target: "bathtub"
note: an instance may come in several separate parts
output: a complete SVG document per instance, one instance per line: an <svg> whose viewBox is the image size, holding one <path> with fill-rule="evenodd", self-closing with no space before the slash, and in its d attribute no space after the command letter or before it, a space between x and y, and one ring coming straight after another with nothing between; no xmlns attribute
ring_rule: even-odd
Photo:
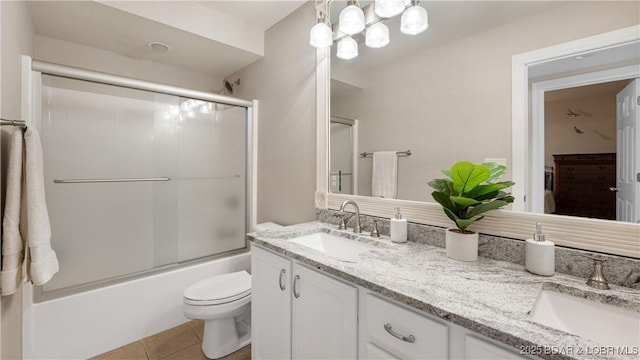
<svg viewBox="0 0 640 360"><path fill-rule="evenodd" d="M25 286L23 301L24 312L23 323L23 359L86 359L189 321L182 313L182 293L185 288L202 279L219 274L250 269L250 252L242 253L161 273L138 279L39 303L33 303L33 287Z"/></svg>

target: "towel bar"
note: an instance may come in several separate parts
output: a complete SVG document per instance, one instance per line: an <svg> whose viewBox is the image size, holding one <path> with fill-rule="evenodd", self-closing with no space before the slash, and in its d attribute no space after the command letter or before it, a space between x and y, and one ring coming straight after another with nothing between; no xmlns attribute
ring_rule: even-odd
<svg viewBox="0 0 640 360"><path fill-rule="evenodd" d="M408 151L400 151L396 152L396 155L401 156L411 156L412 154L411 150L406 150ZM373 152L363 152L359 154L362 157L371 157L373 156Z"/></svg>
<svg viewBox="0 0 640 360"><path fill-rule="evenodd" d="M6 126L4 125L13 126L18 126L24 128L26 128L26 122L23 120L14 120L0 119L0 126Z"/></svg>

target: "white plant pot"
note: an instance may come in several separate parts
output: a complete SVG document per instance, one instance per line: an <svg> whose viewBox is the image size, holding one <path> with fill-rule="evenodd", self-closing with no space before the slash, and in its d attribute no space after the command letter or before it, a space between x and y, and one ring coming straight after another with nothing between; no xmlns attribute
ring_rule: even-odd
<svg viewBox="0 0 640 360"><path fill-rule="evenodd" d="M476 261L478 256L478 241L479 237L478 233L465 234L451 231L455 229L447 229L445 238L446 242L446 255L450 258L461 261Z"/></svg>

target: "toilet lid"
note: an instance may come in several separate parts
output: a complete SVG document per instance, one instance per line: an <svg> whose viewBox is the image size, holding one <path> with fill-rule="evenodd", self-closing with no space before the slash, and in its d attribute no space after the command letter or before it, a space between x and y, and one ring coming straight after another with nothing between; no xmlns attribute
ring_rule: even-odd
<svg viewBox="0 0 640 360"><path fill-rule="evenodd" d="M244 270L239 272L229 273L215 276L201 281L191 286L184 291L183 296L186 303L194 305L211 305L229 303L245 297L251 295L251 276Z"/></svg>

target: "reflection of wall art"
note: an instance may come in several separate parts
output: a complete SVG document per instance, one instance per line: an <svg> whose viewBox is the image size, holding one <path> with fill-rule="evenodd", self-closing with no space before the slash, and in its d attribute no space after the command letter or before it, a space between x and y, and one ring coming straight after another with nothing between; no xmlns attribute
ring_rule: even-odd
<svg viewBox="0 0 640 360"><path fill-rule="evenodd" d="M566 115L569 116L574 117L583 116L588 117L592 117L592 113L591 113L579 108L578 107L576 111L574 111L571 109L567 109Z"/></svg>
<svg viewBox="0 0 640 360"><path fill-rule="evenodd" d="M604 140L612 140L612 138L608 135L605 134L596 129L595 131L594 129L594 133L598 135L598 136Z"/></svg>
<svg viewBox="0 0 640 360"><path fill-rule="evenodd" d="M575 112L570 109L568 109L566 114L567 116L571 116L575 117L580 116L580 114Z"/></svg>

